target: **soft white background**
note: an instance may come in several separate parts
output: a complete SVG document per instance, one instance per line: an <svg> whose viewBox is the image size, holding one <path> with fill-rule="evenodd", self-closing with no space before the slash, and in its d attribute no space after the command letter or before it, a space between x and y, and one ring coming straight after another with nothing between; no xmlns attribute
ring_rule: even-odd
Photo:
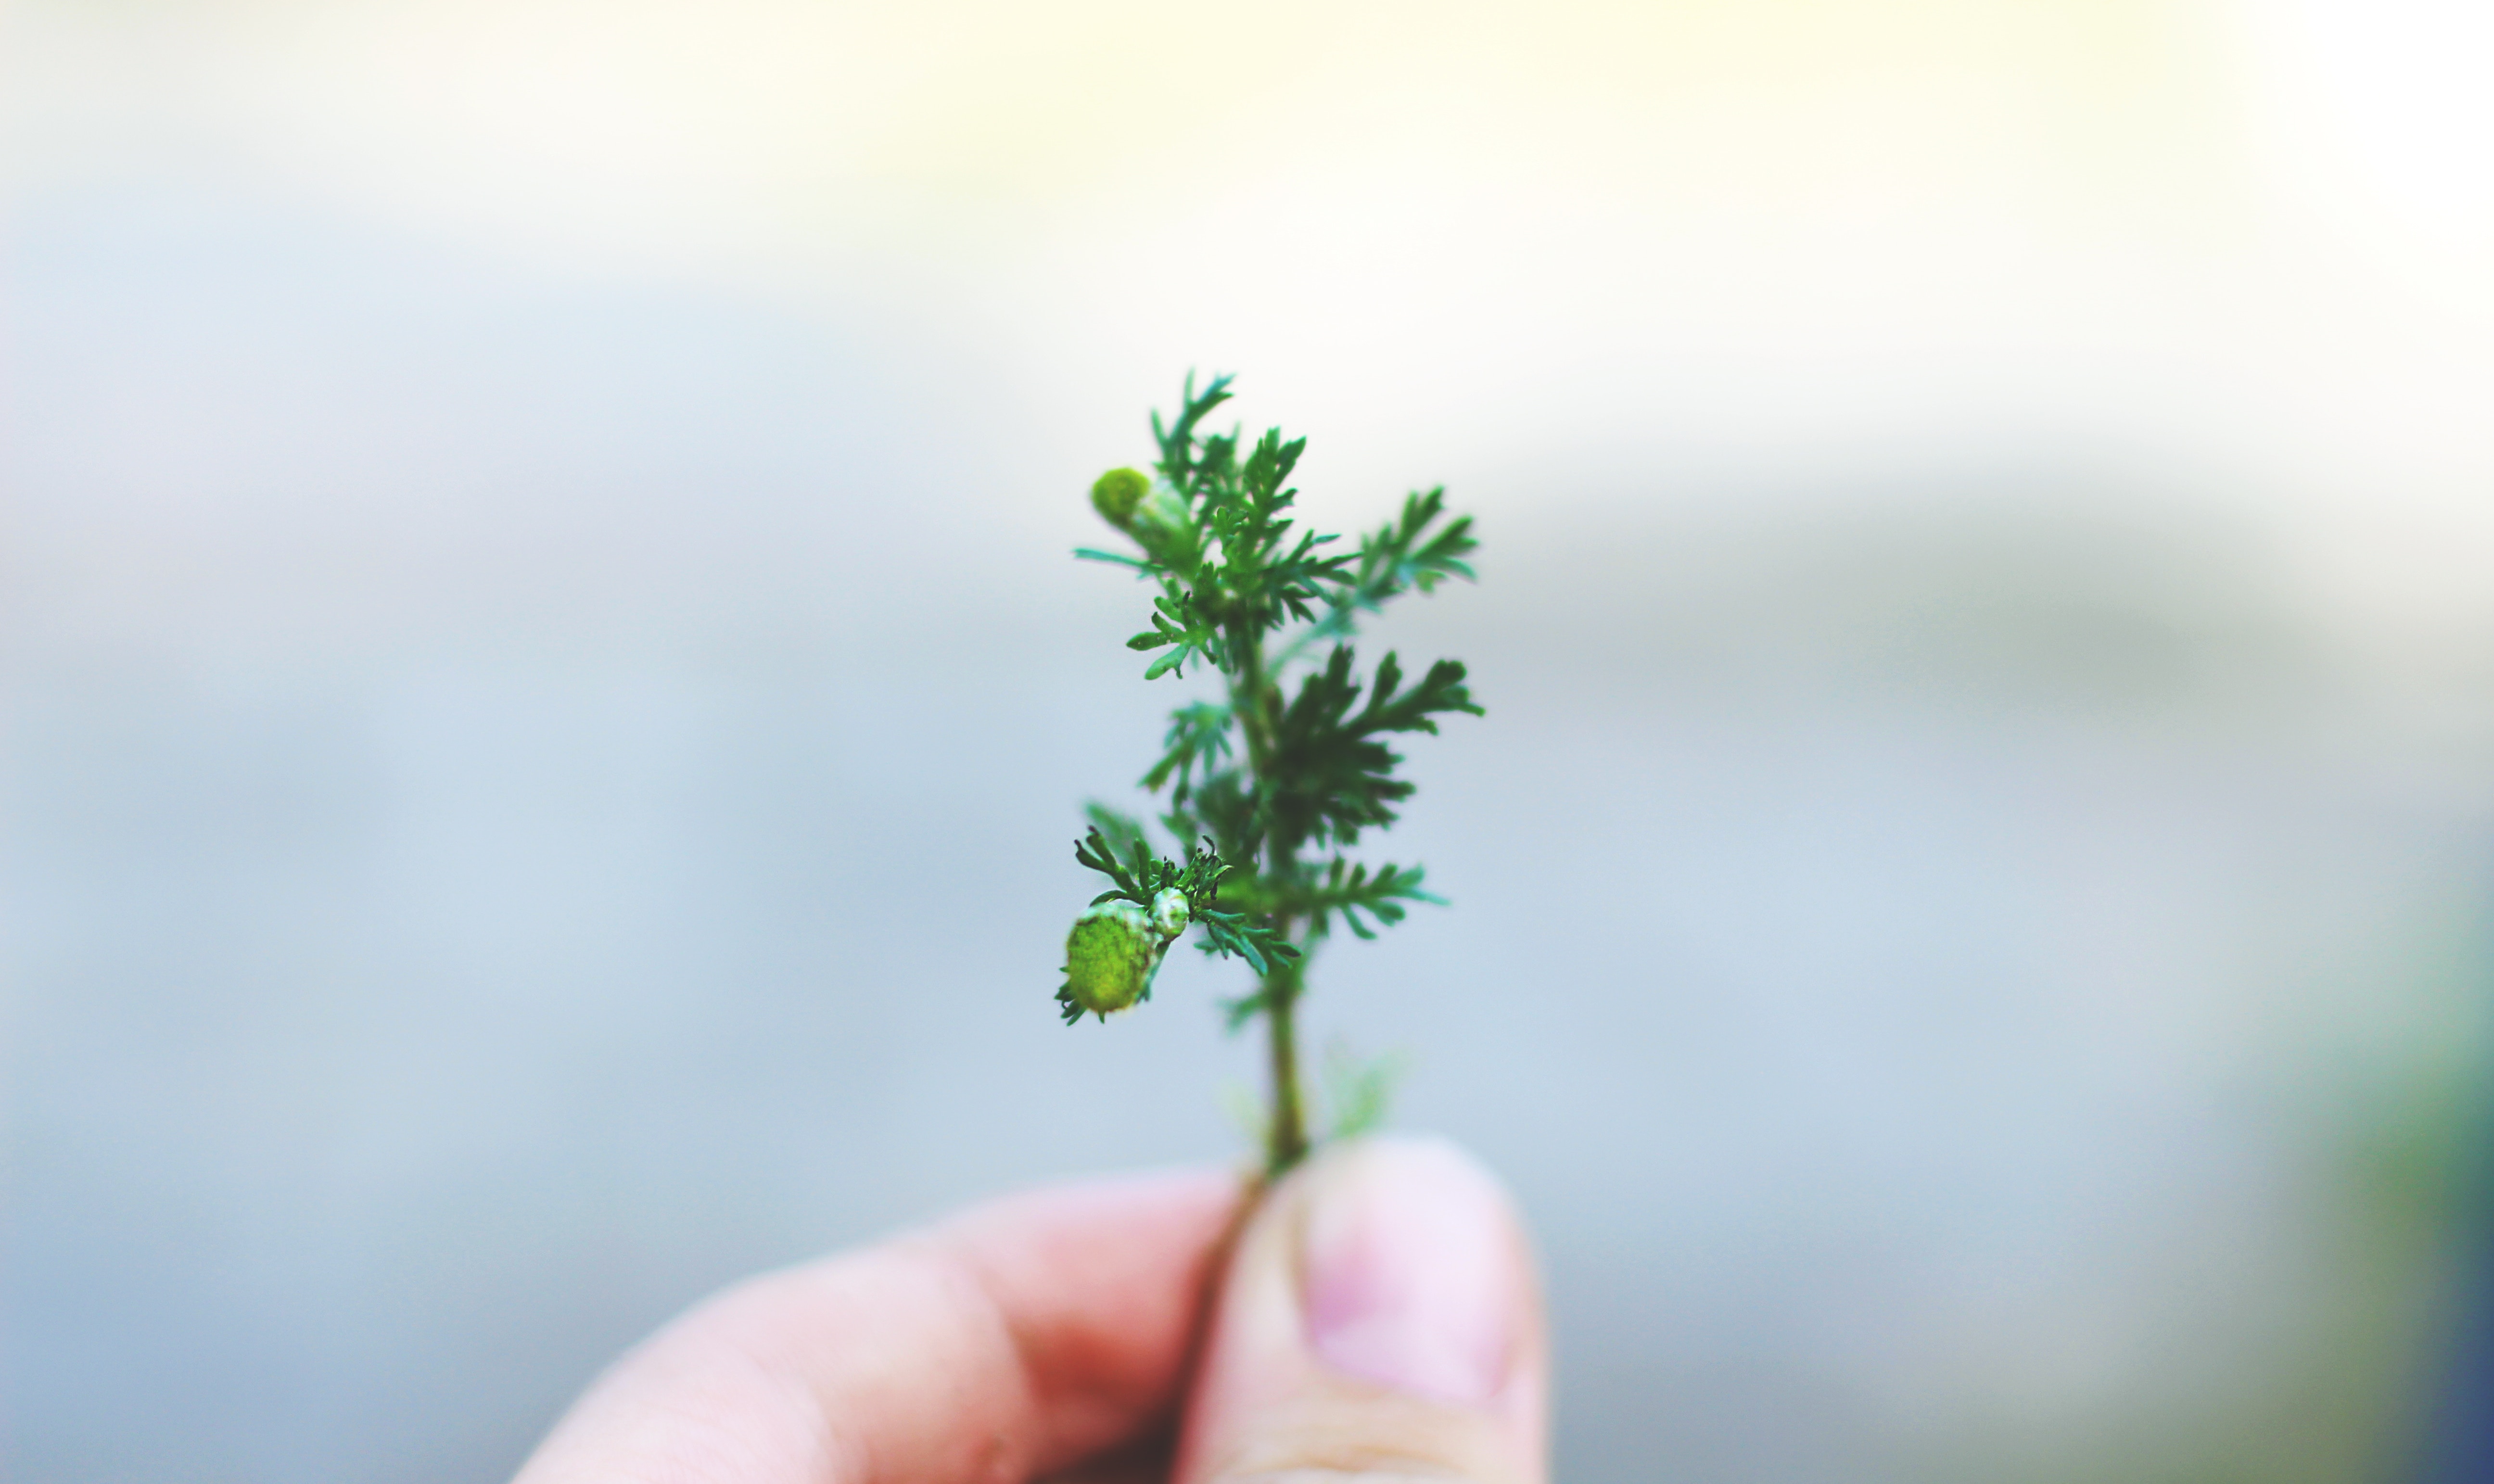
<svg viewBox="0 0 2494 1484"><path fill-rule="evenodd" d="M1241 372L1241 417L1311 435L1304 504L1326 529L1373 525L1409 487L1441 482L1481 518L1483 580L1394 616L1381 641L1471 660L1491 714L1411 748L1421 793L1382 857L1423 860L1455 905L1322 959L1316 1036L1405 1057L1398 1121L1463 1136L1506 1172L1540 1227L1561 1328L1561 1471L1574 1480L2358 1478L2396 1470L2440 1332L2449 1152L2480 1104L2494 664L2494 135L2486 22L2461 6L2186 3L1096 6L18 4L0 12L0 688L1 1452L19 1480L405 1480L502 1475L603 1359L707 1288L1020 1181L1241 1150L1223 1099L1255 1072L1208 1007L1227 980L1181 963L1145 1014L1067 1032L1049 1002L1063 926L1092 889L1069 859L1083 798L1125 803L1180 685L1138 681L1139 591L1066 552L1101 537L1080 498L1192 368Z"/></svg>

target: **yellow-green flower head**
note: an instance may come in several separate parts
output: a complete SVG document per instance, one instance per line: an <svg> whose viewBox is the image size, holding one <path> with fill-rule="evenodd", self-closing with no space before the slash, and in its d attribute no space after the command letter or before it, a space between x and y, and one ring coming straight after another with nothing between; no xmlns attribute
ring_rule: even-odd
<svg viewBox="0 0 2494 1484"><path fill-rule="evenodd" d="M1129 1008L1144 996L1170 943L1186 928L1191 915L1183 893L1164 889L1149 909L1130 900L1119 899L1096 904L1079 916L1067 939L1066 993L1080 1009L1104 1016Z"/></svg>
<svg viewBox="0 0 2494 1484"><path fill-rule="evenodd" d="M1183 571L1193 564L1198 549L1195 530L1184 503L1171 490L1154 487L1148 475L1130 467L1109 470L1094 483L1091 499L1095 507L1108 522L1129 534L1156 560Z"/></svg>
<svg viewBox="0 0 2494 1484"><path fill-rule="evenodd" d="M1119 468L1105 472L1092 486L1091 499L1094 506L1109 523L1122 530L1129 529L1135 510L1150 491L1150 477L1133 468Z"/></svg>
<svg viewBox="0 0 2494 1484"><path fill-rule="evenodd" d="M1164 940L1152 930L1145 909L1132 901L1116 900L1094 905L1079 916L1067 939L1067 991L1077 1006L1104 1016L1129 1008L1141 997L1150 982Z"/></svg>

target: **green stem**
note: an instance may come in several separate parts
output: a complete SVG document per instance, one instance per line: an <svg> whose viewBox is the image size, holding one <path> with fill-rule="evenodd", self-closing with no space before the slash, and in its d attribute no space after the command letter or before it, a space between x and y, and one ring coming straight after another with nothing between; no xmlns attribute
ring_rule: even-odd
<svg viewBox="0 0 2494 1484"><path fill-rule="evenodd" d="M1279 1177L1306 1156L1309 1148L1299 1081L1295 1041L1294 1009L1299 987L1296 965L1277 962L1264 981L1272 1103L1267 1134L1266 1169L1268 1179Z"/></svg>
<svg viewBox="0 0 2494 1484"><path fill-rule="evenodd" d="M1294 1008L1302 984L1300 960L1276 960L1264 977L1262 997L1266 1018L1270 1099L1266 1153L1267 1179L1278 1177L1305 1157L1309 1147L1296 1047ZM1261 790L1271 787L1272 740L1268 734L1267 673L1261 632L1232 632L1238 667L1232 694L1233 712L1240 718L1250 768ZM1293 872L1293 842L1275 839L1267 833L1263 841L1262 874L1270 882L1287 882ZM1286 915L1274 924L1286 939L1292 924Z"/></svg>
<svg viewBox="0 0 2494 1484"><path fill-rule="evenodd" d="M1238 671L1232 684L1233 712L1239 719L1246 745L1249 770L1260 784L1268 784L1271 749L1264 700L1267 687L1266 667L1261 635L1233 631L1232 642Z"/></svg>

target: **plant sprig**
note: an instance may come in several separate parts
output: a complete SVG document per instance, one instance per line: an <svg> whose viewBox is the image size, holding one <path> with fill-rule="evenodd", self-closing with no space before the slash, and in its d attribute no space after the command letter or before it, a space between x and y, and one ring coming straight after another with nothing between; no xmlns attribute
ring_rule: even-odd
<svg viewBox="0 0 2494 1484"><path fill-rule="evenodd" d="M1360 622L1405 592L1430 593L1449 578L1474 579L1472 518L1446 515L1442 487L1407 496L1398 515L1346 551L1339 536L1299 528L1292 480L1306 444L1270 429L1256 440L1201 431L1206 416L1230 399L1231 377L1219 376L1199 392L1189 377L1174 418L1152 417L1156 474L1113 469L1092 490L1099 513L1133 540L1141 555L1080 548L1077 556L1122 565L1159 589L1130 649L1151 654L1146 681L1209 667L1223 678L1224 696L1174 708L1159 758L1139 781L1149 792L1169 791L1161 824L1186 846L1183 859L1154 851L1143 825L1097 805L1076 858L1112 882L1076 926L1096 961L1117 964L1119 977L1089 969L1096 1005L1074 993L1076 940L1070 938L1066 1020L1141 1001L1167 943L1191 924L1204 953L1242 959L1260 978L1254 992L1224 1003L1232 1030L1262 1016L1268 1027L1273 1104L1265 1123L1267 1168L1284 1170L1308 1149L1293 1020L1309 952L1339 924L1363 940L1403 920L1410 904L1444 900L1423 890L1421 867L1357 863L1343 853L1367 831L1389 828L1414 791L1388 737L1437 733L1441 716L1481 713L1460 660L1438 659L1412 684L1393 651L1361 677L1353 645ZM1289 682L1291 670L1321 648L1324 658Z"/></svg>

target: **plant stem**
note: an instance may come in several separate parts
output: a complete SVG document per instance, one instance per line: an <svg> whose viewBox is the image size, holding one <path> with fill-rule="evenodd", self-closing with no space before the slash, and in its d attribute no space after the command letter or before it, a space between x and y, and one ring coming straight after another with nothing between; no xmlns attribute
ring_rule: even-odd
<svg viewBox="0 0 2494 1484"><path fill-rule="evenodd" d="M1294 1010L1302 983L1303 960L1274 960L1263 980L1262 996L1266 1020L1271 1112L1267 1123L1266 1178L1277 1178L1306 1156L1309 1146L1296 1050ZM1233 628L1232 638L1238 668L1232 686L1232 710L1241 721L1250 770L1262 789L1270 789L1272 756L1266 659L1261 631ZM1294 872L1293 841L1274 839L1268 833L1263 841L1262 874L1268 881L1287 882ZM1292 924L1286 915L1275 925L1286 939Z"/></svg>
<svg viewBox="0 0 2494 1484"><path fill-rule="evenodd" d="M1278 1178L1306 1155L1308 1147L1295 1050L1294 1009L1299 987L1296 964L1277 962L1264 981L1272 1103L1266 1152L1266 1179Z"/></svg>

